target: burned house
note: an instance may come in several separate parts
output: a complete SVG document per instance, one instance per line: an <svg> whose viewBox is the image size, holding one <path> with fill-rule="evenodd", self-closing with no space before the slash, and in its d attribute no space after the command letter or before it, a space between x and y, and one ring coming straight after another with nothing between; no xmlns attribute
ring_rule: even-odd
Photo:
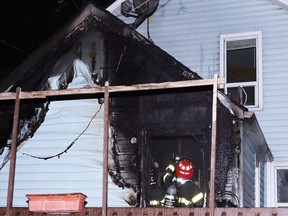
<svg viewBox="0 0 288 216"><path fill-rule="evenodd" d="M109 104L110 148L109 177L112 186L108 189L109 199L109 206L135 206L146 207L149 200L151 167L155 161L159 164L158 175L173 158L173 154L177 153L191 160L197 172L193 179L205 193L209 195L211 139L212 97L212 88L205 86L133 92L111 93ZM188 80L202 80L200 76L158 47L150 40L138 33L135 29L103 9L99 8L93 4L89 4L76 18L53 36L10 75L0 83L0 92L14 92L18 86L24 91L39 91L81 88L92 88L96 86L102 86L108 81L110 86L127 86L140 84L170 82ZM103 176L99 175L103 166L101 153L103 145L102 135L103 95L93 95L79 96L75 95L71 96L23 101L21 105L16 174L15 189L15 206L26 206L25 193L47 193L79 191L88 195L88 206L101 206L101 182ZM253 206L255 168L260 166L260 175L265 176L265 162L273 159L257 121L256 117L245 108L233 102L219 91L217 111L217 136L215 189L219 205L223 205L223 200L230 201L237 206ZM1 100L1 153L1 190L6 191L14 102L9 100ZM0 205L5 207L6 195L1 194ZM261 184L261 196L264 204L264 184ZM80 141L82 135L90 136ZM66 162L61 163L65 158L69 158Z"/></svg>

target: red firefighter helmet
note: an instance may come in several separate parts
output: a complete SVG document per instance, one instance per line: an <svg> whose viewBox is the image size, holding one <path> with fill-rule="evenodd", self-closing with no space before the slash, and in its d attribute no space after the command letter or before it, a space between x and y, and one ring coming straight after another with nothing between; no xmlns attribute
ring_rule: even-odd
<svg viewBox="0 0 288 216"><path fill-rule="evenodd" d="M191 179L193 177L194 173L194 168L192 164L189 160L185 159L182 160L177 164L176 169L176 175L178 178Z"/></svg>

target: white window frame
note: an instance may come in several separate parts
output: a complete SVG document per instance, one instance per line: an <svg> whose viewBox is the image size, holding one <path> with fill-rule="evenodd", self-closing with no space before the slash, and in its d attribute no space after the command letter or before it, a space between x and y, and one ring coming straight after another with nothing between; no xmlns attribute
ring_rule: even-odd
<svg viewBox="0 0 288 216"><path fill-rule="evenodd" d="M263 97L262 64L262 32L260 31L257 31L253 32L236 33L230 34L224 34L220 35L220 66L219 64L220 72L220 76L225 78L225 83L223 87L224 89L225 94L227 94L227 88L232 87L238 87L240 83L231 83L227 84L227 75L226 77L227 71L226 63L227 58L226 51L227 46L227 42L232 41L242 40L249 39L256 39L256 82L245 82L245 84L241 84L242 87L255 86L255 105L251 106L246 106L249 108L255 110L261 110L263 107Z"/></svg>
<svg viewBox="0 0 288 216"><path fill-rule="evenodd" d="M267 207L288 207L288 203L278 203L277 200L277 170L282 169L287 169L288 171L288 162L269 162L267 165Z"/></svg>

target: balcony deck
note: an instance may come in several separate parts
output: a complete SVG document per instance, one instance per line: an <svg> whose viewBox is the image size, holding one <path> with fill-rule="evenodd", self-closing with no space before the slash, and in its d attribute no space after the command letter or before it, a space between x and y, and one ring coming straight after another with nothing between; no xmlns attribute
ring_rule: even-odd
<svg viewBox="0 0 288 216"><path fill-rule="evenodd" d="M72 95L84 95L104 93L105 101L108 101L109 97L108 92L132 91L149 90L172 88L179 88L197 86L209 85L213 84L213 104L212 109L216 115L217 97L217 84L219 84L223 81L218 81L217 76L212 80L180 81L172 83L169 82L165 83L136 85L132 86L108 86L89 89L78 89L55 91L29 92L21 92L21 88L18 88L17 93L0 93L0 100L14 100L16 97L15 107L16 107L14 115L18 119L19 117L20 99L42 99L48 97L52 97ZM288 216L288 208L107 208L107 215L110 216L178 216ZM210 203L214 205L213 199L214 195L215 164L216 126L216 116L212 118L212 123L215 127L212 130L212 145L211 150L213 150L211 154L211 184ZM0 216L34 216L51 215L47 213L37 213L29 212L28 207L11 207L12 205L10 207L10 214L6 214L7 207L0 207ZM80 213L72 213L67 215L82 216L101 216L103 208L93 208L87 207ZM8 199L12 204L13 196L13 190L15 166L9 174L9 190ZM15 161L16 155L16 150L17 132L12 138L14 149L13 160L11 156L11 161ZM105 139L104 145L108 147L108 121L105 119ZM104 163L103 176L107 176L107 162ZM108 119L108 105L105 105L105 118ZM108 153L107 150L103 152L103 159L108 159ZM15 123L12 128L17 128L17 124ZM102 189L107 192L107 186ZM55 216L64 214L53 214ZM104 197L104 201L108 197Z"/></svg>
<svg viewBox="0 0 288 216"><path fill-rule="evenodd" d="M288 216L288 208L215 208L213 213L213 209L207 208L107 208L107 216L149 216L147 215L155 216ZM50 214L44 213L37 213L29 212L29 208L21 208L13 207L12 210L11 215L16 216L46 216ZM67 215L80 216L98 216L102 215L102 208L85 208L83 212L79 213L72 213ZM5 214L6 208L0 208L0 216L4 216ZM62 215L64 214L54 214L53 212L53 216Z"/></svg>

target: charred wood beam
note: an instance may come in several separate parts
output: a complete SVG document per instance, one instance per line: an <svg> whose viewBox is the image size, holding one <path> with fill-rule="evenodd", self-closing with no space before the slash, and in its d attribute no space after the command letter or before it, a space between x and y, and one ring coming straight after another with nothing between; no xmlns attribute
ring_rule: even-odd
<svg viewBox="0 0 288 216"><path fill-rule="evenodd" d="M104 40L103 43L103 61L102 65L103 69L103 80L104 82L108 81L108 70L109 70L108 66L109 58L108 59L109 55L109 51L108 53L109 49L108 40Z"/></svg>
<svg viewBox="0 0 288 216"><path fill-rule="evenodd" d="M180 88L184 88L200 86L204 86L213 85L215 79L203 79L199 80L189 80L172 82L152 83L144 84L140 84L128 86L109 86L109 93L122 92L131 92L135 91L154 90L169 89ZM44 99L48 97L70 96L77 95L77 96L81 95L86 96L84 95L97 94L104 94L105 87L93 87L95 88L83 89L75 89L53 90L41 91L21 92L20 99ZM16 97L16 93L12 92L5 92L0 94L0 100L14 100ZM224 84L224 78L218 78L218 84Z"/></svg>
<svg viewBox="0 0 288 216"><path fill-rule="evenodd" d="M8 216L12 215L11 213L11 209L13 205L14 181L15 179L16 155L17 149L17 142L18 130L19 122L20 104L20 100L21 88L17 88L16 93L15 105L14 116L13 124L12 137L12 143L10 153L10 159L11 157L10 165L9 176L8 189L7 200L6 215Z"/></svg>
<svg viewBox="0 0 288 216"><path fill-rule="evenodd" d="M148 169L151 167L151 158L150 148L147 143L148 143L148 139L147 141L148 136L147 132L143 130L143 131L140 132L139 136L141 137L140 139L140 143L141 147L139 148L140 162L140 174L139 178L141 182L140 184L141 196L140 198L139 196L140 207L147 207L148 197L148 186L150 183L150 170L152 169Z"/></svg>

